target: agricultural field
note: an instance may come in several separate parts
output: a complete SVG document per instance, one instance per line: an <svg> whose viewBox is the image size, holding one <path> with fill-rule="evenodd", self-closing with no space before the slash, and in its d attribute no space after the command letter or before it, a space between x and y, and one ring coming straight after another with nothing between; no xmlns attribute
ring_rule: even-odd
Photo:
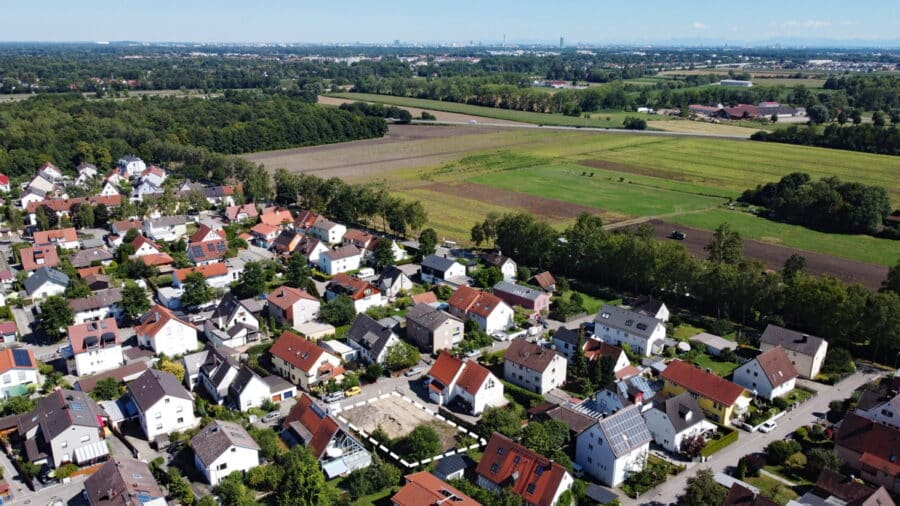
<svg viewBox="0 0 900 506"><path fill-rule="evenodd" d="M706 121L681 120L671 121L660 121L654 116L648 116L648 127L654 129L666 131L691 133L712 134L740 135L748 138L754 133L765 128L752 128L743 126L739 126L728 123L714 123Z"/></svg>

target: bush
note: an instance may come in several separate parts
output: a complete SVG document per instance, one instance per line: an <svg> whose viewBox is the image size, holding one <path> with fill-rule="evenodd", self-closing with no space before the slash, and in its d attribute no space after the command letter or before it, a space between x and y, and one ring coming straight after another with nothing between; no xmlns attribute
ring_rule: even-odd
<svg viewBox="0 0 900 506"><path fill-rule="evenodd" d="M797 441L791 440L785 441L781 440L777 440L772 442L766 447L767 459L770 465L780 465L786 462L790 456L802 450L801 446Z"/></svg>
<svg viewBox="0 0 900 506"><path fill-rule="evenodd" d="M758 453L754 453L743 456L739 461L736 474L739 479L743 479L747 477L758 477L761 469L765 466L766 462L765 455Z"/></svg>
<svg viewBox="0 0 900 506"><path fill-rule="evenodd" d="M722 449L738 440L738 434L737 430L718 425L718 433L726 432L719 438L708 441L700 453L701 456L707 457Z"/></svg>
<svg viewBox="0 0 900 506"><path fill-rule="evenodd" d="M528 407L528 408L533 407L544 402L544 398L540 395L513 384L506 381L502 381L504 388L504 393L514 401L521 405Z"/></svg>
<svg viewBox="0 0 900 506"><path fill-rule="evenodd" d="M724 319L720 319L713 322L710 326L710 332L717 335L722 336L730 333L734 331L734 325L729 321Z"/></svg>
<svg viewBox="0 0 900 506"><path fill-rule="evenodd" d="M790 405L790 403L785 399L781 397L776 397L773 401L774 406L780 411L785 411Z"/></svg>
<svg viewBox="0 0 900 506"><path fill-rule="evenodd" d="M60 466L56 469L55 473L55 477L61 480L69 477L80 469L77 465L71 463L67 463Z"/></svg>

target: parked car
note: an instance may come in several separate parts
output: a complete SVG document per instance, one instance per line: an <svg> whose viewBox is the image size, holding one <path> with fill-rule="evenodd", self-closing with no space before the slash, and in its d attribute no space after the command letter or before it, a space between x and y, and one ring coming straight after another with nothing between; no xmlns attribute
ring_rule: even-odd
<svg viewBox="0 0 900 506"><path fill-rule="evenodd" d="M344 391L344 396L346 397L350 397L361 394L362 393L362 389L358 386L354 386Z"/></svg>
<svg viewBox="0 0 900 506"><path fill-rule="evenodd" d="M682 240L686 239L686 235L683 231L673 230L669 236L671 238L677 240Z"/></svg>
<svg viewBox="0 0 900 506"><path fill-rule="evenodd" d="M262 418L262 422L267 423L268 423L275 420L280 417L281 413L278 411L273 411L268 413Z"/></svg>
<svg viewBox="0 0 900 506"><path fill-rule="evenodd" d="M767 433L774 429L777 425L775 421L770 420L770 421L765 422L759 427L759 431L765 433Z"/></svg>
<svg viewBox="0 0 900 506"><path fill-rule="evenodd" d="M419 367L415 367L408 370L404 373L404 376L409 377L415 376L421 372L421 370Z"/></svg>
<svg viewBox="0 0 900 506"><path fill-rule="evenodd" d="M335 402L341 400L345 398L345 393L342 391L339 391L326 394L323 399L326 403L330 403Z"/></svg>

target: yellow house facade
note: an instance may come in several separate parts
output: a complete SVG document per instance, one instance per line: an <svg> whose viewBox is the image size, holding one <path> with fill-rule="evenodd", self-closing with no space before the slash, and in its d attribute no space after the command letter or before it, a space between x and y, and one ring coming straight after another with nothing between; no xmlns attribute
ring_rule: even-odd
<svg viewBox="0 0 900 506"><path fill-rule="evenodd" d="M670 397L686 392L697 401L699 406L708 415L711 420L727 425L733 417L744 412L749 404L751 398L749 392L740 386L711 373L705 371L685 362L678 360L672 360L660 376L664 381L663 393Z"/></svg>

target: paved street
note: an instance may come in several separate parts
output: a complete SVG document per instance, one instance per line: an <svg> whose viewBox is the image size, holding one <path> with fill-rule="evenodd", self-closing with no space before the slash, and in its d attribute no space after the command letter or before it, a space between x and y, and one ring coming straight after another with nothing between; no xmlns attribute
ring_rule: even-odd
<svg viewBox="0 0 900 506"><path fill-rule="evenodd" d="M748 453L761 452L770 442L784 438L800 426L815 422L817 417L812 414L828 412L828 405L831 401L846 398L857 388L873 380L880 373L874 372L867 373L857 372L835 386L815 384L815 388L819 393L801 406L779 420L776 428L768 433L754 433L740 432L740 439L712 456L708 462L694 465L676 477L671 478L663 484L637 500L621 497L621 505L636 505L640 504L657 505L674 503L685 488L687 479L695 474L700 468L709 467L714 473L723 472L730 466L736 466L739 458Z"/></svg>

